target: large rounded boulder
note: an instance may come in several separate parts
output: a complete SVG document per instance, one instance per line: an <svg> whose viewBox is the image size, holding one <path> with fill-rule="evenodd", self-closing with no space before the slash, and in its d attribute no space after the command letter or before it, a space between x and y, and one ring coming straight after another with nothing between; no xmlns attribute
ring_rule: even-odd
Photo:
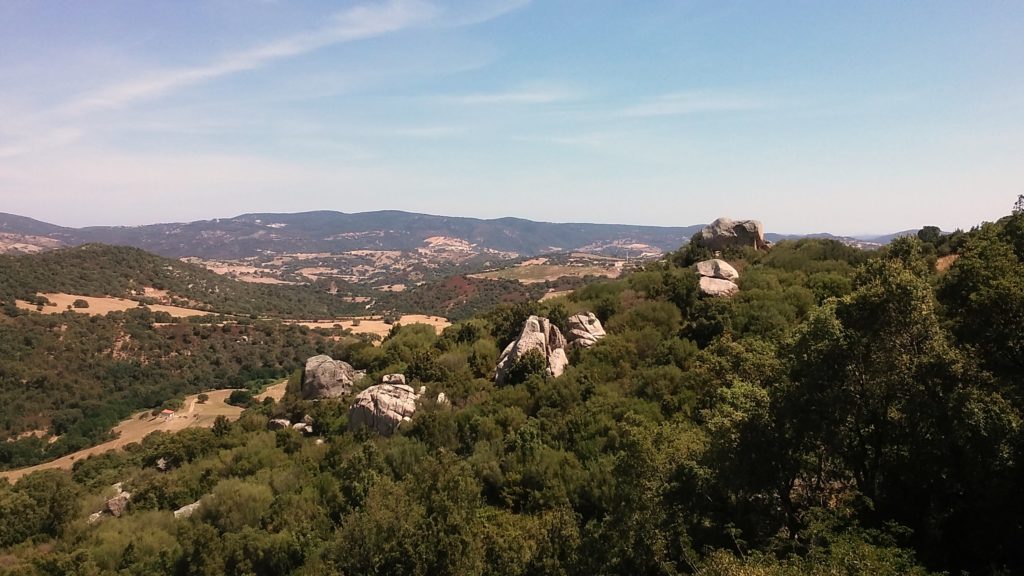
<svg viewBox="0 0 1024 576"><path fill-rule="evenodd" d="M701 277L699 282L699 286L702 293L708 296L715 296L726 297L731 296L739 291L738 285L731 281L717 278Z"/></svg>
<svg viewBox="0 0 1024 576"><path fill-rule="evenodd" d="M764 228L762 222L755 220L733 220L721 217L703 228L692 240L716 252L720 252L730 248L740 248L749 247L759 250L767 250L771 245L764 239Z"/></svg>
<svg viewBox="0 0 1024 576"><path fill-rule="evenodd" d="M323 399L338 398L349 393L357 380L365 374L356 370L346 362L335 360L326 355L319 355L307 359L303 376L302 395L303 399Z"/></svg>
<svg viewBox="0 0 1024 576"><path fill-rule="evenodd" d="M419 396L410 385L398 384L380 384L368 388L357 395L348 413L348 429L354 431L365 427L383 435L390 435L397 431L401 424L410 420L415 412Z"/></svg>

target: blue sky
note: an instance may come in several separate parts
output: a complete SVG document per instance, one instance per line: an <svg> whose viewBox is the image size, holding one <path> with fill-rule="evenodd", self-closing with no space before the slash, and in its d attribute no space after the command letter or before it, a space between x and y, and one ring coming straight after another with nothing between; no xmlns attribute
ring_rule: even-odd
<svg viewBox="0 0 1024 576"><path fill-rule="evenodd" d="M688 225L725 216L762 219L770 232L880 233L931 224L951 229L1001 217L1024 190L1024 7L1020 2L800 1L408 0L338 2L253 0L43 2L36 0L0 1L0 209L64 225L133 224L213 218L262 211L394 209L476 217L516 216L539 220Z"/></svg>

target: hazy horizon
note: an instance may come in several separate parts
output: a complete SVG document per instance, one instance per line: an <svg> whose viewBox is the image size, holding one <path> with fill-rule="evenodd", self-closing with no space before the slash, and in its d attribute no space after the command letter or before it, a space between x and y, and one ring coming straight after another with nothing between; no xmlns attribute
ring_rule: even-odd
<svg viewBox="0 0 1024 576"><path fill-rule="evenodd" d="M768 232L873 236L929 225L963 230L1009 213L1024 178L1018 151L1024 146L1024 5L917 1L819 4L655 1L642 5L615 1L445 0L318 1L228 0L136 3L120 0L67 4L11 0L0 7L0 210L64 226L127 225L204 220L261 212L393 210L491 219L509 216L539 221L685 226L724 217L760 219Z"/></svg>
<svg viewBox="0 0 1024 576"><path fill-rule="evenodd" d="M168 224L183 224L206 221L228 220L252 214L292 215L317 212L335 212L349 214L359 214L379 212L400 212L413 213L408 210L393 209L368 210L356 212L324 209L293 212L276 212L254 211L242 212L228 216L216 216L191 220L162 220L123 224L102 224L73 225L38 218L28 214L14 214L35 220L68 228L107 227L137 227ZM649 224L634 222L565 221L539 220L512 215L485 218L471 215L451 214L440 214L421 212L415 212L414 214L442 217L487 220L497 220L505 218L523 219L541 223L560 224L583 224L637 226L667 227L683 228L711 223L714 219L703 222L698 221L669 225ZM869 240L873 237L879 237L910 230L920 229L928 224L884 231L867 231L848 233L839 233L828 230L797 231L772 229L765 225L765 234L796 235L810 235L826 233L853 238ZM755 217L738 217L727 215L721 215L736 220L750 219L759 220ZM983 222L958 228L965 231ZM956 228L942 228L942 232L953 232ZM986 220L990 222L998 218Z"/></svg>

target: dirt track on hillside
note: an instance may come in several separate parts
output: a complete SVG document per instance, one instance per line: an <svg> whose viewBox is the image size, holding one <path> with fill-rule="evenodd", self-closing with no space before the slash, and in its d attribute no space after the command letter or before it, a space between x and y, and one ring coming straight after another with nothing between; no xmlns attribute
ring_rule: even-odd
<svg viewBox="0 0 1024 576"><path fill-rule="evenodd" d="M110 312L139 308L139 302L123 298L103 297L96 297L59 293L45 293L40 295L45 297L57 306L43 306L42 313L58 314L66 311L70 308L73 312L91 315L104 315ZM155 304L147 307L154 312L166 312L176 318L208 315L212 312L174 306ZM36 311L36 306L28 302L19 300L15 302L19 308L27 310ZM88 308L74 308L73 303L80 299L89 303Z"/></svg>
<svg viewBox="0 0 1024 576"><path fill-rule="evenodd" d="M186 397L181 410L166 420L163 416L152 416L149 411L137 413L131 418L121 422L114 430L118 435L116 439L70 454L49 462L25 468L0 472L0 477L15 482L21 477L34 471L55 468L70 470L75 462L92 455L122 448L131 443L139 442L147 435L155 431L175 432L194 427L212 427L217 416L224 416L231 420L236 420L240 415L243 409L224 403L234 389L221 389L207 392L208 400L202 404L198 402L198 394ZM255 398L259 400L269 397L279 400L283 397L287 381L281 381L269 387Z"/></svg>

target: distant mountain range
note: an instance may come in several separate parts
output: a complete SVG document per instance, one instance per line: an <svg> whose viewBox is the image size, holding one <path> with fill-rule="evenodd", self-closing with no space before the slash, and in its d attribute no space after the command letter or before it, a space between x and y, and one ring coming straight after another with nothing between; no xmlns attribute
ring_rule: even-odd
<svg viewBox="0 0 1024 576"><path fill-rule="evenodd" d="M64 246L98 243L132 246L169 257L192 256L209 259L236 259L277 254L314 253L341 253L362 250L414 251L439 241L462 241L479 253L496 252L528 256L563 251L583 251L617 256L675 250L689 240L703 225L668 227L602 224L537 222L518 218L482 219L438 216L397 211L380 211L349 214L331 211L247 214L232 218L137 226L100 226L80 228L63 227L16 215L0 213L0 252L17 253L36 252ZM809 236L831 238L862 247L880 246L897 236L917 232L908 231L877 238L850 238L821 234ZM801 236L766 234L773 241Z"/></svg>
<svg viewBox="0 0 1024 576"><path fill-rule="evenodd" d="M839 236L828 233L818 233L798 235L790 234L765 233L766 239L772 242L777 242L783 240L794 240L804 238L814 238L835 240L847 245L865 249L875 249L890 243L897 238L908 236L912 236L917 235L918 229L913 229L884 235L856 237L848 236Z"/></svg>

